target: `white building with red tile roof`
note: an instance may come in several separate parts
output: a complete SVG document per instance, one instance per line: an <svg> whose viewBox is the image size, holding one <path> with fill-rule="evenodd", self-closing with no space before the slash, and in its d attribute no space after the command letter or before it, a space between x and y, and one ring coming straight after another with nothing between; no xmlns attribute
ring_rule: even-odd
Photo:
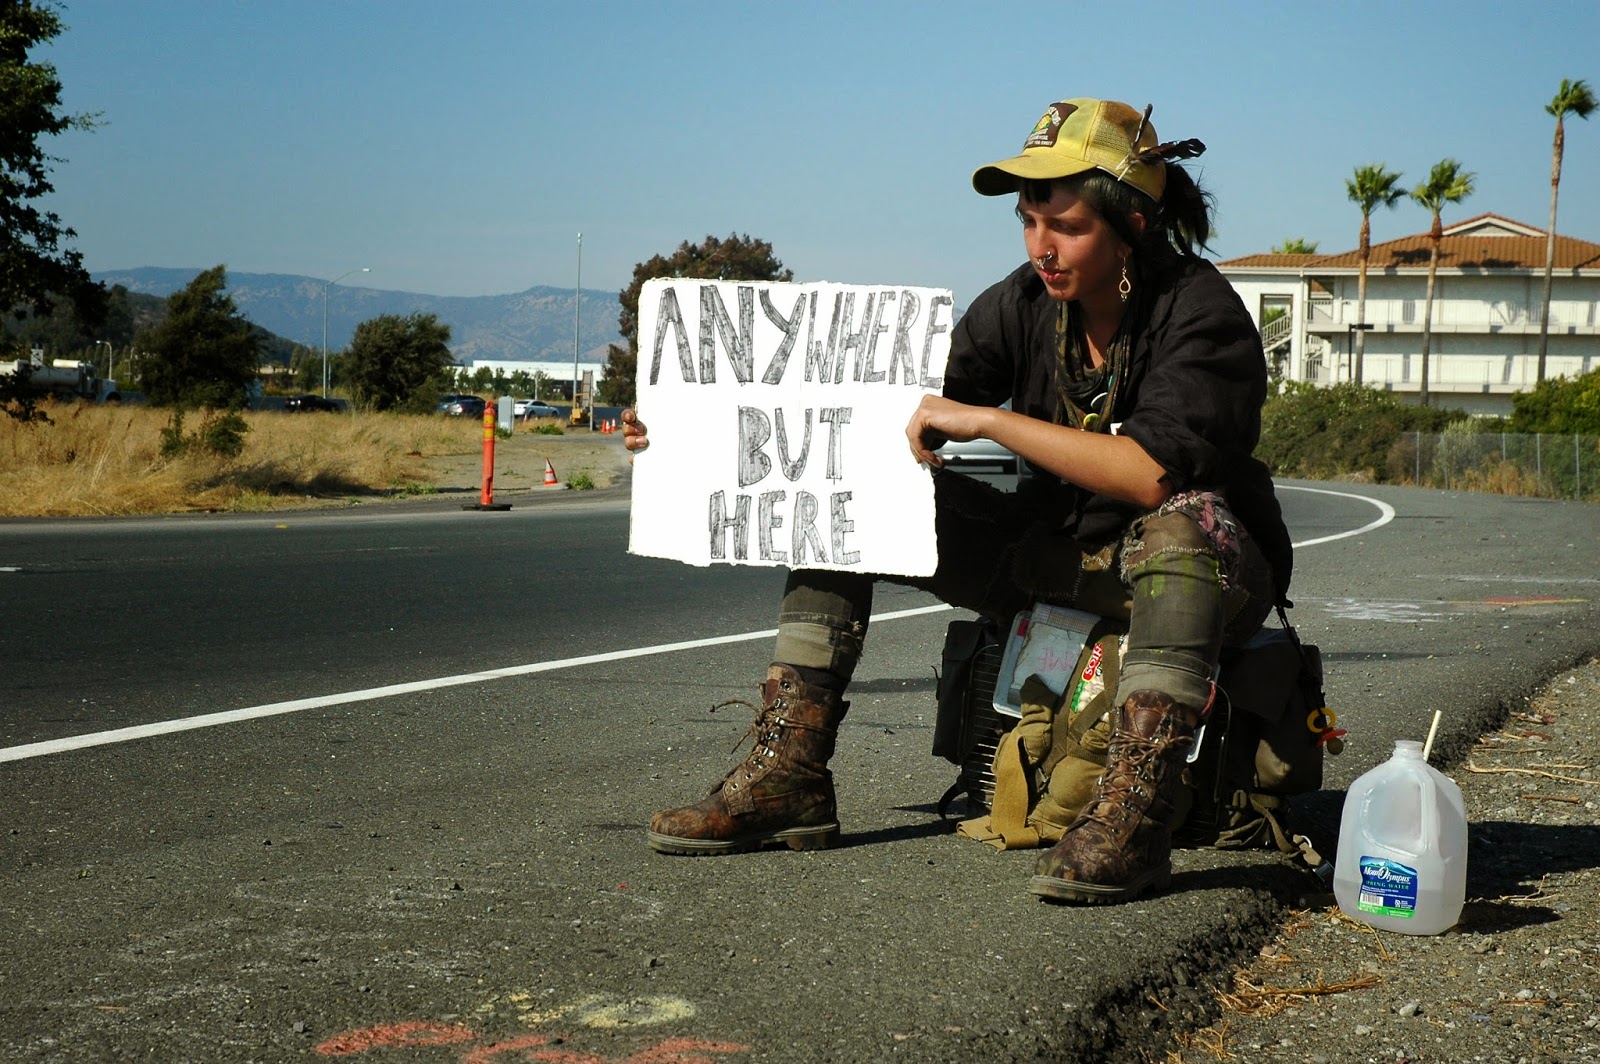
<svg viewBox="0 0 1600 1064"><path fill-rule="evenodd" d="M1420 360L1430 243L1426 232L1371 246L1364 324L1357 321L1359 254L1357 250L1328 255L1253 255L1217 263L1255 316L1258 326L1275 307L1286 314L1263 328L1264 346L1288 379L1327 384L1352 380L1356 325L1367 324L1362 371L1363 383L1416 396L1421 378ZM1483 214L1443 228L1430 338L1429 388L1431 405L1460 408L1476 413L1510 413L1512 394L1531 389L1535 384L1546 244L1545 230L1493 214ZM1556 234L1546 377L1583 374L1600 367L1600 244Z"/></svg>

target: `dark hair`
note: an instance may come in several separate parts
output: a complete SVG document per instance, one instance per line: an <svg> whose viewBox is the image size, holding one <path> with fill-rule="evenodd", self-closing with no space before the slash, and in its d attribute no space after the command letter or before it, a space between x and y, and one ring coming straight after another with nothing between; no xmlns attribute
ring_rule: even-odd
<svg viewBox="0 0 1600 1064"><path fill-rule="evenodd" d="M1082 198L1107 222L1122 240L1142 253L1140 257L1158 261L1174 253L1193 258L1208 245L1214 196L1203 190L1181 166L1168 162L1166 166L1166 187L1159 205L1146 194L1099 168L1065 178L1019 181L1019 192L1024 201L1035 204L1047 202L1059 188ZM1145 217L1146 225L1142 237L1136 234L1129 216L1136 213Z"/></svg>

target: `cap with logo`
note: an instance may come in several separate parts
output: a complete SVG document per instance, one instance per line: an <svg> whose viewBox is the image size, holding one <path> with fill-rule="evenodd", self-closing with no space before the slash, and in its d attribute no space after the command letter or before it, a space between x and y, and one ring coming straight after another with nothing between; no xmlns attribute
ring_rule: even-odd
<svg viewBox="0 0 1600 1064"><path fill-rule="evenodd" d="M1017 192L1020 180L1048 180L1071 176L1097 168L1134 187L1159 202L1166 185L1165 162L1150 153L1159 141L1148 119L1150 108L1141 113L1123 102L1078 98L1052 103L1026 139L1021 154L979 168L972 176L973 187L982 195L995 196Z"/></svg>

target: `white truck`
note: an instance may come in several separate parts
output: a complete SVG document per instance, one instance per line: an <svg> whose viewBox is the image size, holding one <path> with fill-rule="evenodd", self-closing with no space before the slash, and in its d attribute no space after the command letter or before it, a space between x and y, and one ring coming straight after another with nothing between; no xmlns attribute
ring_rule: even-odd
<svg viewBox="0 0 1600 1064"><path fill-rule="evenodd" d="M59 399L82 399L92 402L119 402L122 397L116 381L100 377L93 363L58 359L45 363L42 349L34 348L30 358L0 363L0 377L27 375L28 390L40 396L48 395Z"/></svg>

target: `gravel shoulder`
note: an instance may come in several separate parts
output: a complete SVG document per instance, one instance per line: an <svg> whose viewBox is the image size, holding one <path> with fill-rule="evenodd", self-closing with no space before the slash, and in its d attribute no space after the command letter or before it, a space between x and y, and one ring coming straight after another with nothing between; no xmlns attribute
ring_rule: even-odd
<svg viewBox="0 0 1600 1064"><path fill-rule="evenodd" d="M629 454L623 446L621 433L597 433L584 428L550 436L522 429L496 441L491 485L494 503L525 503L537 497L566 494L575 490L625 488L630 482ZM484 466L481 444L455 452L428 455L420 459L430 486L424 492L341 494L284 498L276 508L284 510L321 510L444 501L475 504L481 500ZM545 484L547 461L557 483L553 487Z"/></svg>
<svg viewBox="0 0 1600 1064"><path fill-rule="evenodd" d="M622 433L598 433L583 429L552 436L520 430L496 442L493 476L494 494L518 495L545 490L545 461L549 462L562 489L582 474L597 488L611 487L625 480L629 469L628 454L622 444ZM466 452L429 457L425 463L439 494L478 494L481 489L484 463L481 447Z"/></svg>
<svg viewBox="0 0 1600 1064"><path fill-rule="evenodd" d="M1461 786L1469 818L1467 902L1458 926L1439 936L1416 937L1376 931L1341 914L1331 895L1308 899L1250 965L1217 991L1223 1016L1209 1028L1181 1035L1149 1060L1180 1064L1217 1061L1418 1064L1422 1062L1600 1062L1600 774L1595 752L1600 746L1600 658L1558 676L1514 712L1499 731L1482 737L1462 763L1439 767Z"/></svg>

